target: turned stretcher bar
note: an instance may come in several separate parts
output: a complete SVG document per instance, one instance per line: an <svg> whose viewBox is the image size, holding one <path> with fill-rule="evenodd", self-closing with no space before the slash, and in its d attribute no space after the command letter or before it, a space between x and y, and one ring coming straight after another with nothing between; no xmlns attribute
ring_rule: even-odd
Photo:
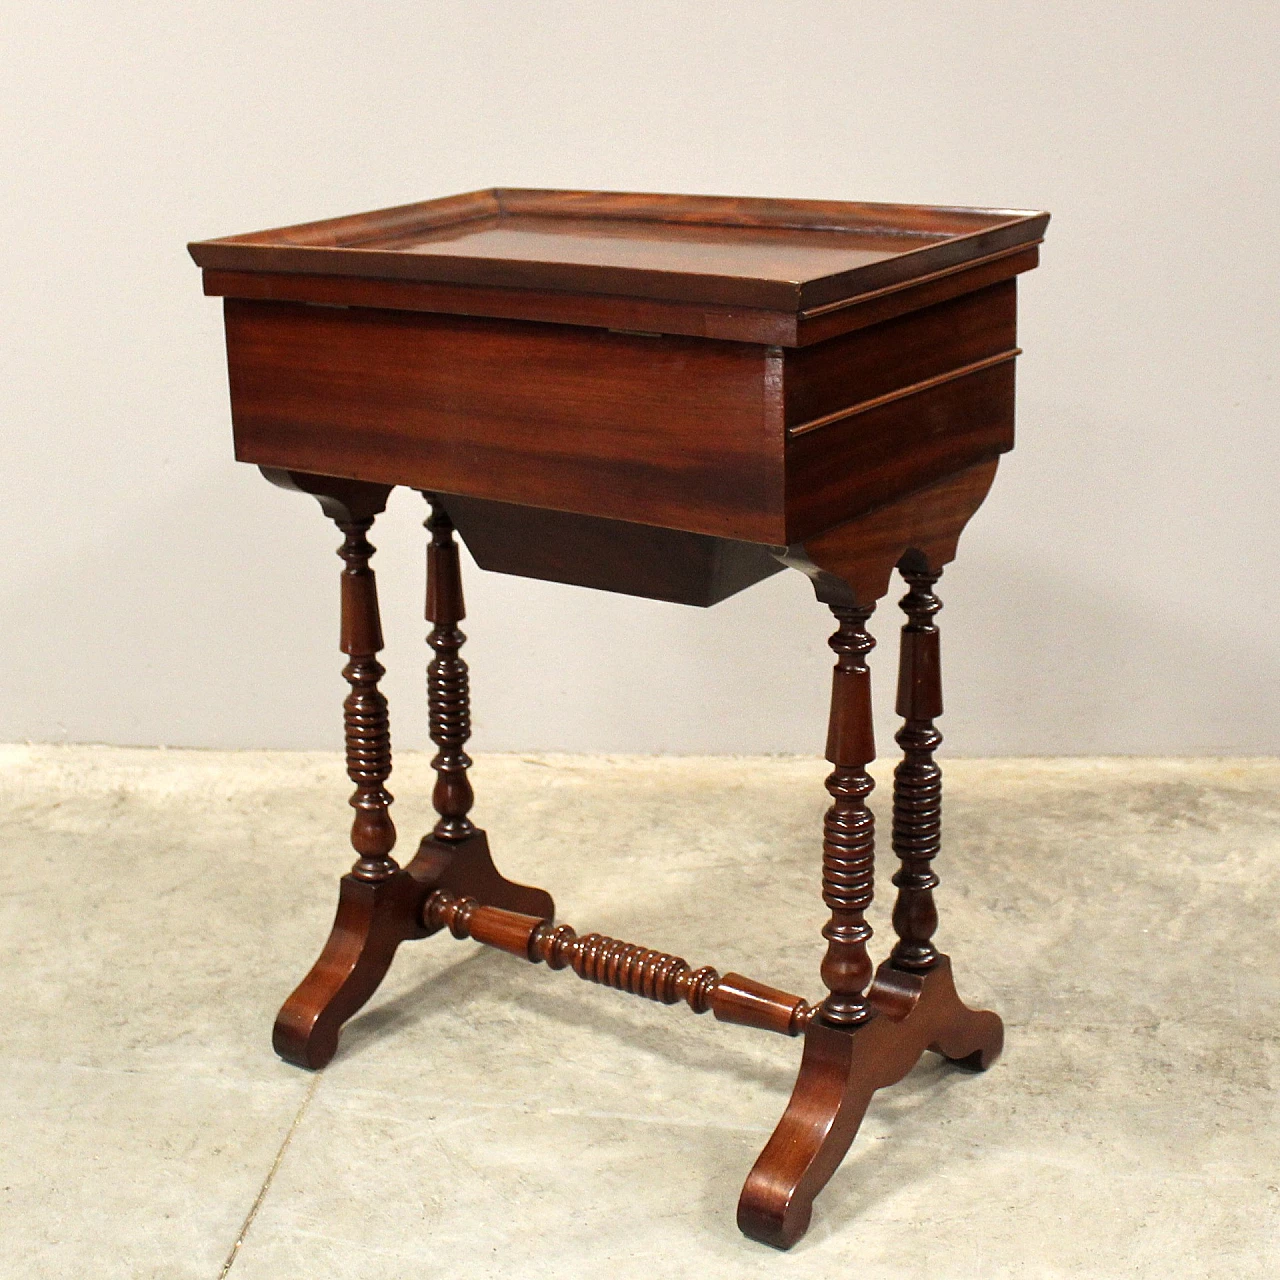
<svg viewBox="0 0 1280 1280"><path fill-rule="evenodd" d="M569 925L479 903L476 899L437 889L424 900L422 924L431 930L447 927L455 938L473 940L556 970L570 968L581 978L670 1006L684 1000L697 1015L710 1010L718 1021L743 1025L794 1037L804 1032L815 1010L801 998L732 972L722 976L709 965L693 970L683 958L594 933L578 936Z"/></svg>

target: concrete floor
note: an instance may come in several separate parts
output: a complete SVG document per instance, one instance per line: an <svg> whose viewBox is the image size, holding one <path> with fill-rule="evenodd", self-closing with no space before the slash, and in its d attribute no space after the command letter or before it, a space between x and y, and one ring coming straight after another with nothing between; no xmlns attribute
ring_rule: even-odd
<svg viewBox="0 0 1280 1280"><path fill-rule="evenodd" d="M1280 1274L1280 761L950 761L940 940L954 957L962 995L1005 1016L1006 1057L985 1077L953 1072L931 1057L874 1103L855 1148L818 1202L811 1233L787 1256L744 1240L733 1225L738 1187L788 1099L800 1044L642 1002L442 936L408 946L327 1071L313 1076L278 1062L268 1044L273 1013L326 937L345 851L346 784L336 755L0 747L0 965L0 1275L218 1280L440 1277L944 1277L1268 1277ZM505 872L552 888L564 919L815 995L823 913L816 889L823 764L813 759L480 758L477 807ZM404 755L392 780L405 847L430 823L428 758ZM881 955L888 926L885 899L873 916Z"/></svg>

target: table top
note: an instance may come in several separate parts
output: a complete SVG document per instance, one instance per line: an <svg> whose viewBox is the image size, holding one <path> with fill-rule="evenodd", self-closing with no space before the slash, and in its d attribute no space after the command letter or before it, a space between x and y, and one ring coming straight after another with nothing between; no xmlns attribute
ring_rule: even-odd
<svg viewBox="0 0 1280 1280"><path fill-rule="evenodd" d="M1034 267L1048 214L919 206L578 192L496 190L192 245L206 293L223 297L236 457L259 466L385 484L607 522L608 533L578 525L538 537L553 577L596 532L603 547L619 543L618 523L772 547L795 544L985 466L1013 446L1017 275Z"/></svg>
<svg viewBox="0 0 1280 1280"><path fill-rule="evenodd" d="M493 189L388 209L192 244L189 250L199 266L212 270L426 282L610 295L617 297L802 311L835 304L924 279L1040 242L1049 215L1030 211L885 204L542 190Z"/></svg>

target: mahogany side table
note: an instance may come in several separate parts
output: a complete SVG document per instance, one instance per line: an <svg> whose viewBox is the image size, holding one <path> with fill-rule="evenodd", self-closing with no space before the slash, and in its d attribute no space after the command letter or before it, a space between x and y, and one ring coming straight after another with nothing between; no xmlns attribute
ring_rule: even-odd
<svg viewBox="0 0 1280 1280"><path fill-rule="evenodd" d="M948 958L934 947L942 774L934 759L942 707L935 585L1014 439L1015 276L1035 266L1048 215L1026 211L584 192L496 189L190 246L208 294L223 297L236 458L259 466L273 483L314 495L342 532L341 640L351 692L343 704L356 862L341 882L337 918L320 958L278 1014L273 1045L287 1061L320 1069L335 1055L341 1027L373 994L401 942L444 930L651 1000L805 1040L795 1091L740 1195L738 1223L748 1237L787 1248L806 1231L814 1199L845 1155L874 1091L900 1080L926 1049L970 1069L986 1068L1002 1049L1001 1019L960 1003ZM470 815L468 668L461 657L463 602L455 528L482 568L707 607L790 565L803 571L836 619L821 887L829 913L818 1003L654 950L556 924L550 895L503 878ZM438 820L405 867L393 860L388 709L378 686L382 642L368 531L396 484L420 489L428 500L429 711ZM872 730L866 624L896 568L906 581L897 702L903 756L893 777L894 947L873 974L864 914L873 897Z"/></svg>

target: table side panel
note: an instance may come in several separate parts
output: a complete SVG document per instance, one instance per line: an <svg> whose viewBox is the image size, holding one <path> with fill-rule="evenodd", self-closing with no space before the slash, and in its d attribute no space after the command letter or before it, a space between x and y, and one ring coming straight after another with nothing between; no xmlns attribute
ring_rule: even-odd
<svg viewBox="0 0 1280 1280"><path fill-rule="evenodd" d="M806 423L1016 348L1016 287L1013 279L904 314L864 329L786 353L784 384L785 413L788 430L802 432Z"/></svg>
<svg viewBox="0 0 1280 1280"><path fill-rule="evenodd" d="M1012 448L1014 416L1014 357L1016 353L1016 285L1011 280L822 343L785 352L784 401L788 428L787 477L788 541L803 538Z"/></svg>
<svg viewBox="0 0 1280 1280"><path fill-rule="evenodd" d="M779 542L783 534L783 430L776 361L765 347L731 342L624 334L592 329L401 312L227 299L225 313L236 456L246 462L338 475L632 521L757 542Z"/></svg>
<svg viewBox="0 0 1280 1280"><path fill-rule="evenodd" d="M787 454L788 541L797 541L920 489L947 476L1013 448L1014 362L1009 360L888 403L831 426L792 439Z"/></svg>

